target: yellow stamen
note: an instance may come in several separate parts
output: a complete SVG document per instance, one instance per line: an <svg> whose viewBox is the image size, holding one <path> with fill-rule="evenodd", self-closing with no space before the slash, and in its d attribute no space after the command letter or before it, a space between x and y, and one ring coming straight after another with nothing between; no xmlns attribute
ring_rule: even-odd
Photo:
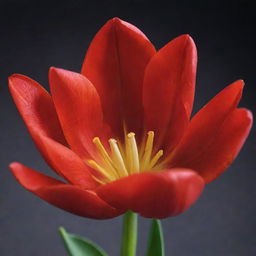
<svg viewBox="0 0 256 256"><path fill-rule="evenodd" d="M129 174L138 173L144 171L156 170L163 166L163 160L160 164L159 161L163 154L163 150L160 150L152 157L154 138L154 131L148 131L147 138L143 138L141 143L138 148L135 137L135 133L131 132L125 135L125 142L123 143L112 138L109 139L110 150L106 149L99 138L97 136L92 140L98 152L98 157L93 160L86 160L86 163L92 168L100 173L104 177L101 179L95 177L95 179L102 184L104 184L129 175Z"/></svg>
<svg viewBox="0 0 256 256"><path fill-rule="evenodd" d="M131 142L128 138L128 136L125 136L125 147L126 155L125 153L126 159L127 169L130 171L132 168L132 155Z"/></svg>
<svg viewBox="0 0 256 256"><path fill-rule="evenodd" d="M148 134L146 143L145 147L144 154L141 161L141 169L144 170L146 165L147 166L148 166L150 161L151 156L153 147L154 133L153 131L149 131Z"/></svg>
<svg viewBox="0 0 256 256"><path fill-rule="evenodd" d="M97 137L96 136L93 140L93 142L97 148L101 156L102 162L105 167L104 169L106 169L111 172L111 174L117 178L119 177L114 167L113 161L111 159L109 155L102 144L99 138Z"/></svg>
<svg viewBox="0 0 256 256"><path fill-rule="evenodd" d="M117 170L118 170L121 177L128 176L128 173L125 164L123 160L122 155L118 147L117 142L115 139L110 139L109 141L112 153L113 158L113 162Z"/></svg>
<svg viewBox="0 0 256 256"><path fill-rule="evenodd" d="M149 167L149 169L153 168L157 162L163 154L163 150L159 150L155 155L150 162Z"/></svg>
<svg viewBox="0 0 256 256"><path fill-rule="evenodd" d="M102 181L102 180L94 176L92 177L99 183L103 185L107 183L106 181Z"/></svg>
<svg viewBox="0 0 256 256"><path fill-rule="evenodd" d="M109 181L111 181L116 180L114 179L116 178L111 175L102 167L93 160L87 160L87 164L92 168L96 170L100 171L100 173L104 175Z"/></svg>
<svg viewBox="0 0 256 256"><path fill-rule="evenodd" d="M130 148L130 159L128 160L132 161L129 163L130 171L131 173L135 173L139 172L140 169L139 158L138 150L135 138L135 134L133 133L129 133L127 136L128 147Z"/></svg>

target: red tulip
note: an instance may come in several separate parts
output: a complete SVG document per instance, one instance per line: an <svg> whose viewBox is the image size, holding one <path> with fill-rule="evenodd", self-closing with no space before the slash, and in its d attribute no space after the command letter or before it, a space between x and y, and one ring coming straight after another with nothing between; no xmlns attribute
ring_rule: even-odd
<svg viewBox="0 0 256 256"><path fill-rule="evenodd" d="M232 162L241 148L251 128L252 116L248 110L237 108L243 90L243 81L237 81L225 88L207 104L191 119L190 117L193 103L197 58L196 48L191 36L183 35L173 40L157 52L154 47L144 34L134 26L114 17L103 26L92 41L85 58L81 74L55 68L50 69L49 75L51 95L36 82L27 77L15 74L10 77L9 84L11 93L19 111L33 139L45 160L65 182L50 177L35 171L18 163L13 163L9 166L17 180L27 189L41 198L54 205L77 215L93 218L109 218L119 215L128 210L132 210L145 217L162 218L179 214L191 206L202 192L204 185L219 176Z"/></svg>

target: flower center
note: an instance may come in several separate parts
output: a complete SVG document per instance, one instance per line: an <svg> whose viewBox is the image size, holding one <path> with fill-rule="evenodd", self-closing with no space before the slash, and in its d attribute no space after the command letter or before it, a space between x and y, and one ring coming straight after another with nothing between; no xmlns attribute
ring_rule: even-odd
<svg viewBox="0 0 256 256"><path fill-rule="evenodd" d="M90 167L99 172L103 177L103 179L98 179L96 178L99 182L104 184L129 175L145 171L155 170L159 168L158 160L163 156L163 150L159 150L156 154L153 154L154 131L149 131L146 139L141 144L139 149L135 137L135 133L131 132L125 136L125 141L126 142L122 143L112 138L109 139L109 144L110 148L109 152L103 145L100 139L96 137L92 140L97 149L99 157L98 157L97 161L93 160L87 160L86 162Z"/></svg>

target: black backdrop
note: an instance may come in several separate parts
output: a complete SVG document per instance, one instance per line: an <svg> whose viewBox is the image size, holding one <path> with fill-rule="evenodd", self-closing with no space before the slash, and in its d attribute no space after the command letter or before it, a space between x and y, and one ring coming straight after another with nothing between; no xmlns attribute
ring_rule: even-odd
<svg viewBox="0 0 256 256"><path fill-rule="evenodd" d="M7 86L7 77L13 73L27 74L48 88L47 76L48 68L53 65L79 72L85 51L94 34L109 18L117 16L140 27L157 47L161 47L171 39L183 33L189 33L194 39L198 48L199 58L195 109L197 110L226 85L239 78L243 78L247 82L241 106L255 110L256 58L255 15L252 1L167 1L169 2L136 0L130 1L57 1L1 0L0 5L0 144L0 256L25 255L41 256L50 255L66 255L55 229L62 225L70 231L86 236L100 244L112 256L119 255L119 248L121 228L121 218L104 221L89 220L72 215L47 204L26 191L14 180L7 167L10 162L16 160L38 170L50 173L49 169L38 154L8 93ZM256 256L256 220L256 208L255 203L256 191L255 148L255 128L241 153L229 170L217 180L208 185L202 197L189 211L177 217L163 220L166 241L167 255L206 256ZM139 255L143 255L149 220L140 218Z"/></svg>

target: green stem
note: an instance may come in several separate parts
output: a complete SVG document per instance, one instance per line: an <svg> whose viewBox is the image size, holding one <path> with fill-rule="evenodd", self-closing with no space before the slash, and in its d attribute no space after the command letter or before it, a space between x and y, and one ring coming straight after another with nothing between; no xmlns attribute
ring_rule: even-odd
<svg viewBox="0 0 256 256"><path fill-rule="evenodd" d="M123 223L122 245L121 248L121 256L136 256L137 235L137 214L131 211L129 211L124 214Z"/></svg>

